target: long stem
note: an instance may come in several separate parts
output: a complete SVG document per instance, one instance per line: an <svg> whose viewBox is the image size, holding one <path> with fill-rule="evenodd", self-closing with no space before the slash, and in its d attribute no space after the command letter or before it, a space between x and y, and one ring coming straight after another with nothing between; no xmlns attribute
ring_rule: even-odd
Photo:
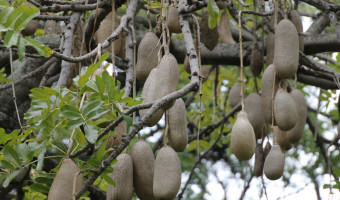
<svg viewBox="0 0 340 200"><path fill-rule="evenodd" d="M320 87L318 99L318 103L316 111L316 118L315 125L314 138L315 142L317 139L317 132L318 120L318 116L321 102L322 90Z"/></svg>
<svg viewBox="0 0 340 200"><path fill-rule="evenodd" d="M241 21L242 11L240 11L238 15L238 19L239 35L239 43L240 53L240 73L241 89L240 93L241 99L242 111L244 111L244 97L243 92L244 88L243 73L244 68L243 63L243 57L242 40L242 30Z"/></svg>
<svg viewBox="0 0 340 200"><path fill-rule="evenodd" d="M23 130L21 121L16 100L16 96L14 82L14 76L13 63L12 50L13 49L9 48L10 57L10 61L11 75L12 80L11 81L12 87L12 91L14 104L16 111L17 116L19 125L20 125L20 129Z"/></svg>
<svg viewBox="0 0 340 200"><path fill-rule="evenodd" d="M134 26L131 25L130 27L131 29L133 41L133 97L135 100L136 96L136 39ZM135 123L136 119L136 114L134 111L133 116L133 123ZM139 131L138 134L138 139L141 139L141 136Z"/></svg>
<svg viewBox="0 0 340 200"><path fill-rule="evenodd" d="M115 50L114 45L115 41L114 40L111 44L111 60L113 67L113 72L112 76L114 77L115 80L115 52L114 52ZM115 20L116 16L115 7L115 0L112 0L112 25L111 23L112 29L112 33L114 32L115 28Z"/></svg>
<svg viewBox="0 0 340 200"><path fill-rule="evenodd" d="M162 25L162 35L163 43L165 54L168 54L169 52L169 50L167 44L167 39L166 22L166 16L167 8L166 8L168 4L166 1L167 0L162 0L162 21L161 19Z"/></svg>

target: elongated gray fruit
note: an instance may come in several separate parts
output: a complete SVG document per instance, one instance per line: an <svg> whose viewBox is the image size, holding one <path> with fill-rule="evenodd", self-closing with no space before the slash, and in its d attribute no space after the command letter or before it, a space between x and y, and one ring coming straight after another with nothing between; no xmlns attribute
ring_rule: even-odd
<svg viewBox="0 0 340 200"><path fill-rule="evenodd" d="M112 185L108 185L107 192L107 200L131 200L133 196L133 163L131 158L129 154L123 153L124 154L120 154L117 158L118 162L114 164L113 163L114 172L110 174L110 176L114 181L116 185L116 188Z"/></svg>
<svg viewBox="0 0 340 200"><path fill-rule="evenodd" d="M170 32L175 33L181 33L181 27L179 21L177 9L177 7L170 7L168 10L167 14L166 23L167 27L168 27Z"/></svg>
<svg viewBox="0 0 340 200"><path fill-rule="evenodd" d="M218 43L218 40L219 36L217 26L213 29L210 29L208 23L209 25L209 14L207 10L208 9L204 9L203 14L201 18L201 25L200 23L201 31L201 40L205 47L211 51L215 48Z"/></svg>
<svg viewBox="0 0 340 200"><path fill-rule="evenodd" d="M274 125L273 130L274 134L276 138L276 141L280 147L283 153L284 152L290 150L293 146L291 142L288 140L287 136L287 132L280 129L279 127L275 126Z"/></svg>
<svg viewBox="0 0 340 200"><path fill-rule="evenodd" d="M228 44L233 44L236 42L233 39L232 35L229 21L228 12L226 11L224 11L221 16L220 19L219 25L218 27L218 31L219 37L223 43Z"/></svg>
<svg viewBox="0 0 340 200"><path fill-rule="evenodd" d="M274 144L271 148L271 149L268 155L265 160L264 167L264 173L268 179L272 180L276 180L280 178L283 174L285 161L284 155L280 148L280 146L276 144Z"/></svg>
<svg viewBox="0 0 340 200"><path fill-rule="evenodd" d="M304 133L304 128L306 123L307 115L307 103L302 92L297 89L293 89L290 93L291 97L294 99L298 115L297 121L296 124L291 130L287 131L287 139L292 143L297 143L302 137L303 131Z"/></svg>
<svg viewBox="0 0 340 200"><path fill-rule="evenodd" d="M237 81L237 83L236 81L230 90L229 97L230 106L232 107L235 107L237 104L241 102L241 83Z"/></svg>
<svg viewBox="0 0 340 200"><path fill-rule="evenodd" d="M177 99L173 107L168 111L169 113L169 128L168 137L170 145L176 152L180 152L184 151L188 143L187 121L186 109L184 101L180 98L178 99Z"/></svg>
<svg viewBox="0 0 340 200"><path fill-rule="evenodd" d="M276 72L278 77L282 79L286 79L294 77L295 73L297 72L299 61L299 42L297 30L292 22L284 18L277 26L275 32L275 46L274 59L273 64L274 62Z"/></svg>
<svg viewBox="0 0 340 200"><path fill-rule="evenodd" d="M72 198L73 188L73 184L75 176L80 169L73 160L69 158L65 158L62 163L54 179L48 194L48 199L51 200L71 199ZM75 191L78 192L81 188L83 184L83 175L79 174L76 179L76 186Z"/></svg>
<svg viewBox="0 0 340 200"><path fill-rule="evenodd" d="M172 148L168 146L163 146L160 150L156 158L155 165L154 177L153 186L153 192L156 199L163 200L170 200L175 198L180 188L181 182L181 164L176 152Z"/></svg>
<svg viewBox="0 0 340 200"><path fill-rule="evenodd" d="M298 33L303 33L303 24L300 16L297 10L291 10L289 14L289 17L291 21L294 25L296 28ZM304 36L302 35L297 36L299 37L299 50L303 52L304 50Z"/></svg>
<svg viewBox="0 0 340 200"><path fill-rule="evenodd" d="M272 101L273 85L274 87L274 97L278 88L279 82L279 81L278 77L275 77L275 84L274 81L275 68L273 64L272 64L267 67L262 76L261 83L261 90L262 106L265 117L267 123L271 124L272 122Z"/></svg>
<svg viewBox="0 0 340 200"><path fill-rule="evenodd" d="M136 78L141 81L145 81L153 68L157 67L158 61L158 52L160 48L160 44L158 38L155 33L151 32L147 32L144 36L142 40L139 45L137 55L136 74Z"/></svg>
<svg viewBox="0 0 340 200"><path fill-rule="evenodd" d="M154 101L155 99L156 101L156 97L154 97L154 93L156 86L156 85L155 81L158 75L157 70L158 72L159 68L153 68L149 76L144 85L142 92L142 98L144 98L144 103L149 103ZM164 111L161 107L159 110L154 113L146 123L146 127L147 126L151 127L157 124L158 122L162 117L164 113ZM148 109L138 111L140 112L140 116L142 117L147 113Z"/></svg>
<svg viewBox="0 0 340 200"><path fill-rule="evenodd" d="M274 115L276 124L281 130L286 131L287 131L293 128L297 122L298 116L295 101L287 91L281 88L279 88L275 96L274 103Z"/></svg>
<svg viewBox="0 0 340 200"><path fill-rule="evenodd" d="M255 151L256 142L255 138L255 134L253 129L248 119L247 113L244 111L240 111L237 116L236 122L235 123L231 131L231 147L232 151L236 157L240 160L249 160L253 155Z"/></svg>
<svg viewBox="0 0 340 200"><path fill-rule="evenodd" d="M256 93L250 93L252 94L248 95L244 102L246 112L247 112L249 122L250 122L253 128L255 133L256 139L264 138L267 134L266 129L266 122L262 106L262 100L260 96Z"/></svg>
<svg viewBox="0 0 340 200"><path fill-rule="evenodd" d="M134 189L138 197L142 200L151 200L155 199L153 193L153 186L154 168L155 158L151 148L150 147L144 140L138 140L133 146L131 151L131 155L133 162L133 181Z"/></svg>

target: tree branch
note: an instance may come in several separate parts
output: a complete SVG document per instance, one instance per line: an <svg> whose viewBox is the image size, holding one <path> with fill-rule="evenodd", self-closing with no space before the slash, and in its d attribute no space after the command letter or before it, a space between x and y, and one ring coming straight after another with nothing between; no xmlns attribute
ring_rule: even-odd
<svg viewBox="0 0 340 200"><path fill-rule="evenodd" d="M63 55L66 56L70 56L71 54L73 41L73 37L74 31L80 17L81 13L77 12L75 12L71 15L70 22L66 27L63 47ZM58 87L63 86L65 86L70 73L70 63L67 61L63 60L61 64L61 71L57 85Z"/></svg>

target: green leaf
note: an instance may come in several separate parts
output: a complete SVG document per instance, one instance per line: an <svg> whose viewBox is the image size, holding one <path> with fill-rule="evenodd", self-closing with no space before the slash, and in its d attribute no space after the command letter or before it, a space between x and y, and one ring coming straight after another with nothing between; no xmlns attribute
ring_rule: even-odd
<svg viewBox="0 0 340 200"><path fill-rule="evenodd" d="M5 21L8 17L14 10L14 8L12 7L7 7L3 9L0 13L0 24L4 24ZM4 25L3 27L5 28Z"/></svg>
<svg viewBox="0 0 340 200"><path fill-rule="evenodd" d="M64 105L60 110L61 112L60 114L70 120L77 120L82 118L82 116L79 110L74 107L70 105L66 105L68 104Z"/></svg>
<svg viewBox="0 0 340 200"><path fill-rule="evenodd" d="M116 185L114 181L110 176L106 174L103 174L101 175L104 180L109 184L114 186L115 188L116 186Z"/></svg>
<svg viewBox="0 0 340 200"><path fill-rule="evenodd" d="M4 39L4 45L7 47L9 47L13 45L17 45L19 36L18 33L15 32L11 30L8 30Z"/></svg>
<svg viewBox="0 0 340 200"><path fill-rule="evenodd" d="M130 97L126 97L124 98L120 100L119 99L119 103L125 103L129 106L132 106L137 105L143 102L144 101L140 98L138 99L134 99Z"/></svg>
<svg viewBox="0 0 340 200"><path fill-rule="evenodd" d="M24 162L28 160L28 155L30 151L30 147L25 143L21 143L17 145L16 148L16 152L17 152L20 159L24 161Z"/></svg>
<svg viewBox="0 0 340 200"><path fill-rule="evenodd" d="M0 8L5 8L9 6L9 3L8 2L4 0L0 0ZM0 17L0 19L1 19L1 18Z"/></svg>
<svg viewBox="0 0 340 200"><path fill-rule="evenodd" d="M72 120L67 122L66 127L68 127L68 129L73 129L77 128L85 123L86 122L82 119L78 119L76 120Z"/></svg>
<svg viewBox="0 0 340 200"><path fill-rule="evenodd" d="M20 6L14 9L14 11L12 11L9 15L5 24L4 25L6 28L13 27L19 17L23 14L26 9L30 9L29 8L27 5L24 5Z"/></svg>
<svg viewBox="0 0 340 200"><path fill-rule="evenodd" d="M87 81L89 82L86 82L85 86L91 91L89 92L99 92L98 88L95 81L91 80Z"/></svg>
<svg viewBox="0 0 340 200"><path fill-rule="evenodd" d="M35 191L38 192L46 194L48 194L49 190L49 187L44 184L38 183L33 183L30 187L30 189Z"/></svg>
<svg viewBox="0 0 340 200"><path fill-rule="evenodd" d="M2 185L5 189L13 179L19 174L20 170L17 170L12 172L8 175L7 176L5 180Z"/></svg>
<svg viewBox="0 0 340 200"><path fill-rule="evenodd" d="M7 145L5 145L3 152L5 157L6 157L7 160L11 162L18 167L21 167L21 162L17 153L13 148Z"/></svg>
<svg viewBox="0 0 340 200"><path fill-rule="evenodd" d="M203 148L208 149L210 148L210 146L209 142L208 142L204 140L199 140L199 146Z"/></svg>
<svg viewBox="0 0 340 200"><path fill-rule="evenodd" d="M188 151L192 151L195 150L197 143L197 141L195 140L193 141L191 141L188 146L187 149Z"/></svg>
<svg viewBox="0 0 340 200"><path fill-rule="evenodd" d="M219 9L216 4L214 0L208 0L208 4L209 20L209 28L212 29L216 27L218 21Z"/></svg>
<svg viewBox="0 0 340 200"><path fill-rule="evenodd" d="M20 131L19 130L15 130L10 133L11 134L6 134L5 130L2 128L0 128L0 144L4 145L5 144L9 141L13 139L14 138L18 135Z"/></svg>
<svg viewBox="0 0 340 200"><path fill-rule="evenodd" d="M81 109L80 108L80 112L84 115L88 115L92 112L102 107L102 106L104 102L99 100L93 100L85 102Z"/></svg>
<svg viewBox="0 0 340 200"><path fill-rule="evenodd" d="M40 10L38 8L34 7L30 7L24 10L24 11L16 21L14 25L14 30L16 31L24 29L27 25L32 19L40 14Z"/></svg>
<svg viewBox="0 0 340 200"><path fill-rule="evenodd" d="M337 176L339 177L340 175L340 168L337 168L333 170L333 173Z"/></svg>
<svg viewBox="0 0 340 200"><path fill-rule="evenodd" d="M88 68L84 75L81 76L78 81L78 86L82 88L83 87L84 87L86 83L89 79L90 77L101 64L104 60L105 60L110 56L106 53L102 55L97 63L91 64Z"/></svg>
<svg viewBox="0 0 340 200"><path fill-rule="evenodd" d="M1 68L0 71L0 84L6 82L10 82L11 80L7 78L6 79L7 75L4 73L5 69L6 68ZM1 142L1 137L0 140Z"/></svg>
<svg viewBox="0 0 340 200"><path fill-rule="evenodd" d="M1 168L3 168L7 169L11 171L14 171L15 170L15 166L11 163L5 160L1 160L0 163Z"/></svg>
<svg viewBox="0 0 340 200"><path fill-rule="evenodd" d="M84 128L85 130L85 136L89 143L94 144L96 141L98 137L98 131L95 126L94 126L90 124L85 124Z"/></svg>
<svg viewBox="0 0 340 200"><path fill-rule="evenodd" d="M123 116L123 117L126 122L128 127L132 126L133 120L130 116L124 115Z"/></svg>
<svg viewBox="0 0 340 200"><path fill-rule="evenodd" d="M17 45L18 45L18 49L19 61L22 61L25 57L25 50L26 50L25 46L25 42L24 38L20 37L19 37Z"/></svg>
<svg viewBox="0 0 340 200"><path fill-rule="evenodd" d="M37 51L39 54L45 57L50 57L53 53L53 51L51 49L40 42L35 40L28 37L27 37L25 38L24 38L26 42L26 44L33 46Z"/></svg>
<svg viewBox="0 0 340 200"><path fill-rule="evenodd" d="M40 170L38 171L42 170L43 166L44 157L46 150L46 148L42 148L40 151L40 153L38 157L37 170Z"/></svg>

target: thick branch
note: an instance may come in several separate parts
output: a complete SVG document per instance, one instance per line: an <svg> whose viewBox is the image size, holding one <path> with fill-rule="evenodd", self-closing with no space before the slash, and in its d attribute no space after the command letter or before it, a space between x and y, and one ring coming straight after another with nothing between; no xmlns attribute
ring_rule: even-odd
<svg viewBox="0 0 340 200"><path fill-rule="evenodd" d="M65 56L69 56L71 55L73 40L73 34L76 26L80 17L81 13L77 12L75 12L71 15L70 22L66 27L65 33L65 37L63 49L63 55ZM61 64L61 71L60 76L58 81L57 86L65 86L70 73L70 63L67 61L63 60Z"/></svg>
<svg viewBox="0 0 340 200"><path fill-rule="evenodd" d="M327 3L329 2L322 0L301 0L299 1L304 2L313 6L321 10L326 11L331 11L335 12L339 10L340 10L340 4Z"/></svg>

